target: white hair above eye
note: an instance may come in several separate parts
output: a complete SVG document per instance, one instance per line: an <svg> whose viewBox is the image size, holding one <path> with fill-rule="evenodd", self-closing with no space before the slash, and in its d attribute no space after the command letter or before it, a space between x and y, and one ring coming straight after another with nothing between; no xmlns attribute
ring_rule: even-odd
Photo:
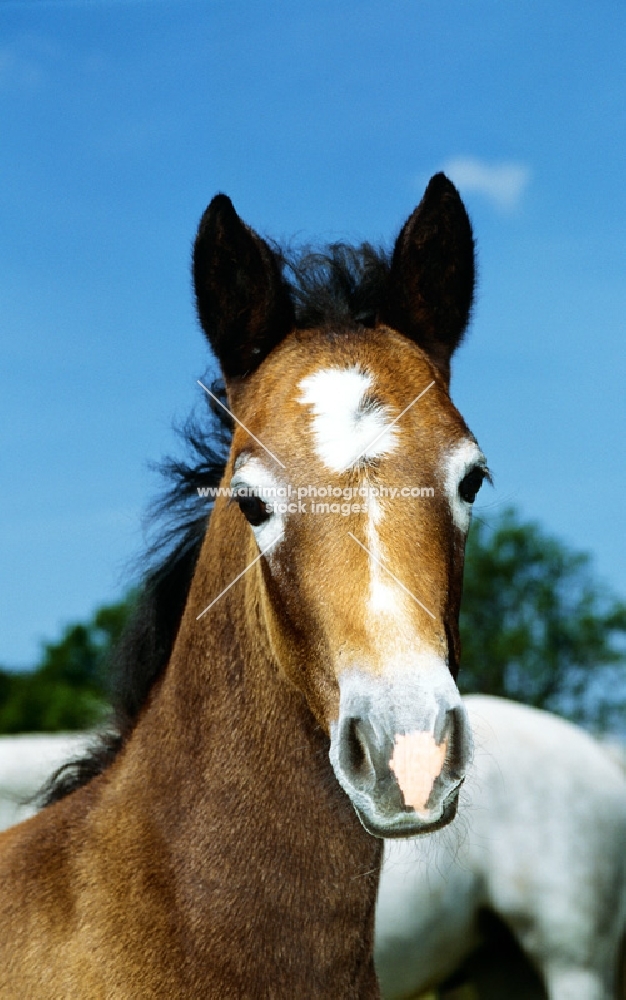
<svg viewBox="0 0 626 1000"><path fill-rule="evenodd" d="M471 519L472 504L462 499L459 492L459 487L464 478L473 468L478 467L483 469L488 476L487 460L479 447L474 438L465 438L455 445L444 457L443 474L444 487L450 506L455 525L462 533L467 533Z"/></svg>
<svg viewBox="0 0 626 1000"><path fill-rule="evenodd" d="M259 525L250 525L261 552L268 550L268 558L271 558L272 550L285 536L285 517L276 506L280 501L279 489L284 488L284 484L259 458L242 453L235 464L235 470L230 485L232 491L241 490L248 496L258 495L262 501L266 503L270 512L269 518Z"/></svg>

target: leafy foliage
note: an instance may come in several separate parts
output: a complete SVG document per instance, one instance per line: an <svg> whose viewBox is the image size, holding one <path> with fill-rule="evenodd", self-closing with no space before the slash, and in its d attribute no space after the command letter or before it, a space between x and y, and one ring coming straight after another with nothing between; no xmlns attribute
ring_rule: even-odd
<svg viewBox="0 0 626 1000"><path fill-rule="evenodd" d="M500 695L600 726L615 725L623 718L626 695L626 605L612 597L592 580L588 555L572 551L542 531L537 524L521 522L513 510L507 510L489 526L477 520L473 525L468 542L461 617L462 661L460 680L463 691Z"/></svg>
<svg viewBox="0 0 626 1000"><path fill-rule="evenodd" d="M45 731L49 732L79 730L95 725L103 719L108 709L108 681L106 665L111 649L121 634L133 603L132 595L126 601L100 608L89 623L71 625L66 628L59 643L45 643L41 662L35 671L16 674L0 670L0 733L11 733Z"/></svg>

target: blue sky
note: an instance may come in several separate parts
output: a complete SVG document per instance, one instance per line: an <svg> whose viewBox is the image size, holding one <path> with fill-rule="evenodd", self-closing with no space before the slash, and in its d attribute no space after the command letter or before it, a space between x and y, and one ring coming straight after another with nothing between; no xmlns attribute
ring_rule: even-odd
<svg viewBox="0 0 626 1000"><path fill-rule="evenodd" d="M494 471L496 486L481 504L483 517L509 502L575 547L592 552L597 577L626 597L624 518L626 492L625 433L626 199L625 194L626 8L615 0L538 3L533 0L118 0L0 1L0 332L4 365L0 403L3 435L0 501L0 664L17 668L36 662L41 640L57 638L64 623L87 618L98 604L116 599L131 581L128 565L142 549L141 515L159 484L147 465L176 448L172 427L200 400L195 381L210 361L194 315L189 276L190 246L199 217L215 191L227 191L244 220L277 238L390 241L420 198L429 175L445 168L459 186L474 222L481 281L471 330L454 363L452 396L474 430Z"/></svg>

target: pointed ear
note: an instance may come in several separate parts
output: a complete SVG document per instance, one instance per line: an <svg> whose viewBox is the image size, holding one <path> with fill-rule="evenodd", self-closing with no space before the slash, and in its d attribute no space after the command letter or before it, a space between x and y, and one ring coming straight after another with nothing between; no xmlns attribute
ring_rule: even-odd
<svg viewBox="0 0 626 1000"><path fill-rule="evenodd" d="M193 253L193 279L200 322L219 361L226 381L244 377L254 370L294 326L293 306L281 273L278 259L267 244L238 217L229 198L220 193L211 201L200 222Z"/></svg>
<svg viewBox="0 0 626 1000"><path fill-rule="evenodd" d="M448 382L450 375L450 359L461 339L467 325L473 299L475 276L473 235L470 222L457 190L442 172L431 178L422 200L405 224L397 240L392 257L387 296L379 317L380 321L404 334L423 348Z"/></svg>

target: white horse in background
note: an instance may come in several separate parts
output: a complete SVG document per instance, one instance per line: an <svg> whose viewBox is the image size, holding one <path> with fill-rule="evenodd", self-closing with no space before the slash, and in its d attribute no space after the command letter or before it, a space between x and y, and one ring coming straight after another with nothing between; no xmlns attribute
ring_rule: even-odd
<svg viewBox="0 0 626 1000"><path fill-rule="evenodd" d="M92 739L90 733L72 734L32 734L0 737L0 831L27 818L38 809L33 798L52 773L68 760L80 756Z"/></svg>
<svg viewBox="0 0 626 1000"><path fill-rule="evenodd" d="M579 728L552 715L497 698L470 695L465 700L475 740L475 758L461 793L458 815L450 826L426 837L387 841L377 906L376 961L384 1000L407 1000L449 978L480 941L480 912L488 909L502 919L541 976L550 1000L611 1000L626 995L618 967L626 924L626 777L615 756Z"/></svg>

